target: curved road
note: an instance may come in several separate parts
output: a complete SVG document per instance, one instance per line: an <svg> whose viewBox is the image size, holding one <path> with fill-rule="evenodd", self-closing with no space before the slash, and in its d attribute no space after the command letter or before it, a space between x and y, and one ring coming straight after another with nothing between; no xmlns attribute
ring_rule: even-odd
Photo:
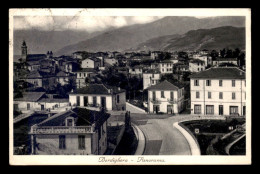
<svg viewBox="0 0 260 174"><path fill-rule="evenodd" d="M132 116L132 120L143 132L145 136L146 140L146 145L144 155L191 155L191 152L189 144L185 137L179 131L177 128L173 127L173 123L180 120L177 118L179 117L160 118L158 119L154 118L150 119L149 116L140 118L141 117L138 117Z"/></svg>

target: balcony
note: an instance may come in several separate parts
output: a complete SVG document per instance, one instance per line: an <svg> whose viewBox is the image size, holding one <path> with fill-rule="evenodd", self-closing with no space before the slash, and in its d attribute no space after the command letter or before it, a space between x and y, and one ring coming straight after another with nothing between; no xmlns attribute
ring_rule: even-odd
<svg viewBox="0 0 260 174"><path fill-rule="evenodd" d="M93 133L93 127L91 126L74 126L76 127L70 126L43 126L39 127L35 126L32 126L31 129L30 134L70 134L87 133Z"/></svg>
<svg viewBox="0 0 260 174"><path fill-rule="evenodd" d="M173 99L167 99L168 102L172 104L176 104L177 102L176 98L175 100Z"/></svg>
<svg viewBox="0 0 260 174"><path fill-rule="evenodd" d="M149 100L154 104L161 104L161 100L157 99L150 98Z"/></svg>

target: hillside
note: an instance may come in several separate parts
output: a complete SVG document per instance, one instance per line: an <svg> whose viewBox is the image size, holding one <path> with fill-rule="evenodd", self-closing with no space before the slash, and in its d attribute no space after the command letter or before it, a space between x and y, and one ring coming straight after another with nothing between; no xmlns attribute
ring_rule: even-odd
<svg viewBox="0 0 260 174"><path fill-rule="evenodd" d="M224 27L220 27L211 29L204 29L194 30L190 31L185 34L181 35L171 35L160 37L154 38L147 41L138 45L134 50L159 50L170 51L191 50L206 49L210 50L215 49L217 50L225 48L235 49L236 48L245 49L245 27L240 28L228 26Z"/></svg>
<svg viewBox="0 0 260 174"><path fill-rule="evenodd" d="M140 44L150 39L162 36L179 34L183 34L191 30L203 29L207 29L219 27L224 26L245 27L245 17L222 17L204 18L200 19L193 17L180 17L172 16L170 17L166 17L153 22L147 24L143 24L128 26L108 31L96 36L78 43L69 45L59 50L56 54L70 54L75 51L115 51L134 50Z"/></svg>

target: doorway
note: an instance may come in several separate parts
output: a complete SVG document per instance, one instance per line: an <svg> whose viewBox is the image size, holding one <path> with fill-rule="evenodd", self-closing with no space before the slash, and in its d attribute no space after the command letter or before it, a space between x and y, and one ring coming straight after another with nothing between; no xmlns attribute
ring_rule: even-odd
<svg viewBox="0 0 260 174"><path fill-rule="evenodd" d="M167 105L167 114L173 114L173 105Z"/></svg>
<svg viewBox="0 0 260 174"><path fill-rule="evenodd" d="M153 113L154 113L158 114L159 110L159 105L153 105Z"/></svg>
<svg viewBox="0 0 260 174"><path fill-rule="evenodd" d="M223 105L219 105L219 115L223 115Z"/></svg>
<svg viewBox="0 0 260 174"><path fill-rule="evenodd" d="M44 108L44 105L42 103L41 105L41 109L43 112Z"/></svg>
<svg viewBox="0 0 260 174"><path fill-rule="evenodd" d="M101 107L105 109L106 109L106 97L101 97Z"/></svg>

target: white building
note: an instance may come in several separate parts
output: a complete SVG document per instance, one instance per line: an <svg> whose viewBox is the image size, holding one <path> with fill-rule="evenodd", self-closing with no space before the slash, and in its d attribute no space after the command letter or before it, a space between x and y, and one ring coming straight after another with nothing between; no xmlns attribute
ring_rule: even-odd
<svg viewBox="0 0 260 174"><path fill-rule="evenodd" d="M166 80L156 85L152 86L148 88L148 112L151 113L163 113L172 114L181 112L184 108L184 88L182 87L178 87L174 85Z"/></svg>
<svg viewBox="0 0 260 174"><path fill-rule="evenodd" d="M133 67L129 67L128 72L132 78L134 75L135 77L142 78L143 74L143 67L139 65L137 65Z"/></svg>
<svg viewBox="0 0 260 174"><path fill-rule="evenodd" d="M206 67L205 62L201 60L197 59L193 59L189 61L189 71L192 72L197 72L204 71Z"/></svg>
<svg viewBox="0 0 260 174"><path fill-rule="evenodd" d="M84 108L92 110L101 110L102 108L109 111L114 110L125 110L126 108L126 97L125 90L115 87L109 87L102 84L89 84L88 86L81 88L78 89L74 91L69 94L69 101L73 107L74 106L75 106Z"/></svg>
<svg viewBox="0 0 260 174"><path fill-rule="evenodd" d="M158 84L160 79L161 79L161 75L159 71L160 70L155 70L151 69L149 70L145 70L147 71L143 72L143 89L146 89L151 86L154 85Z"/></svg>
<svg viewBox="0 0 260 174"><path fill-rule="evenodd" d="M218 66L222 64L229 64L238 65L237 60L237 58L216 58L216 60L213 60L213 66Z"/></svg>
<svg viewBox="0 0 260 174"><path fill-rule="evenodd" d="M108 143L107 142L107 120L111 115L106 113L100 112L92 111L80 108L74 108L74 109L63 112L52 116L43 121L38 124L32 126L29 134L31 137L31 154L34 155L103 155L106 151Z"/></svg>
<svg viewBox="0 0 260 174"><path fill-rule="evenodd" d="M75 72L76 74L76 84L77 88L81 88L86 86L86 78L89 78L89 80L92 80L90 79L98 73L93 69L91 68L85 68L80 70L79 70Z"/></svg>
<svg viewBox="0 0 260 174"><path fill-rule="evenodd" d="M246 111L246 87L245 72L235 67L224 67L220 68L211 68L201 72L194 74L190 76L190 81L191 103L191 114L212 115L245 115Z"/></svg>
<svg viewBox="0 0 260 174"><path fill-rule="evenodd" d="M97 58L88 58L83 60L82 60L81 64L81 68L91 68L96 69L101 66L101 60Z"/></svg>

